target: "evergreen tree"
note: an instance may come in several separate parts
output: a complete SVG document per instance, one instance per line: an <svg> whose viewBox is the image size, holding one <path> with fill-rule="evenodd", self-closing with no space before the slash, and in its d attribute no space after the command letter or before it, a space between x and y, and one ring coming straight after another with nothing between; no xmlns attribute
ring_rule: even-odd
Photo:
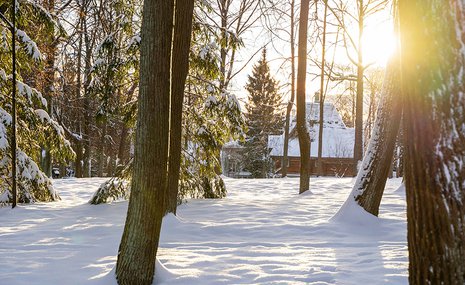
<svg viewBox="0 0 465 285"><path fill-rule="evenodd" d="M63 162L73 157L74 153L65 137L63 128L47 111L49 103L39 90L28 85L25 80L33 69L38 70L42 66L44 57L38 47L38 40L43 40L61 32L61 28L42 6L31 2L21 2L18 6L15 20L20 28L16 28L16 43L18 48L16 52L16 127L17 131L16 162L12 157L12 138L15 134L12 125L13 116L12 101L12 77L11 35L5 26L0 25L0 34L4 35L0 38L0 204L13 203L12 187L11 183L13 163L16 163L16 173L18 186L17 201L21 203L30 203L40 201L54 201L59 199L59 195L54 189L50 179L39 168L38 161L40 161L41 145L49 145L51 154L57 162ZM0 6L7 18L11 18L12 8L4 1L0 1Z"/></svg>
<svg viewBox="0 0 465 285"><path fill-rule="evenodd" d="M180 174L177 197L178 203L187 197L198 198L223 198L226 194L226 188L218 170L220 168L219 153L222 145L231 139L242 139L244 135L242 130L244 125L239 103L234 95L221 88L219 62L221 31L212 30L210 25L205 23L199 16L194 16L189 58L189 67L184 94L182 118ZM116 199L128 197L132 168L132 159L126 166L118 169L115 178L110 179L99 188L90 201L93 204L105 203ZM134 100L128 106L132 106L126 116L129 120L129 124L132 129L136 121ZM173 197L170 197L170 211L174 211ZM200 7L196 6L193 13L198 13ZM196 3L201 6L206 3ZM139 45L133 47L138 48Z"/></svg>
<svg viewBox="0 0 465 285"><path fill-rule="evenodd" d="M263 48L262 57L254 67L251 76L248 77L248 81L246 88L249 93L247 106L246 122L248 129L247 134L247 138L245 143L246 169L251 172L253 177L266 177L272 169L272 165L267 144L269 135L282 133L283 124L283 114L281 106L282 98L278 92L277 81L272 78L266 57L266 49Z"/></svg>

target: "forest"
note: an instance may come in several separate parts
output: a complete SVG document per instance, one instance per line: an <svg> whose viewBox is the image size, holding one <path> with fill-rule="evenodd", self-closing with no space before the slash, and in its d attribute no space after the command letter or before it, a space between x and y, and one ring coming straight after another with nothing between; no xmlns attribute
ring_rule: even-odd
<svg viewBox="0 0 465 285"><path fill-rule="evenodd" d="M0 0L0 218L0 284L99 284L104 285L197 284L465 284L465 29L465 0L159 0Z"/></svg>

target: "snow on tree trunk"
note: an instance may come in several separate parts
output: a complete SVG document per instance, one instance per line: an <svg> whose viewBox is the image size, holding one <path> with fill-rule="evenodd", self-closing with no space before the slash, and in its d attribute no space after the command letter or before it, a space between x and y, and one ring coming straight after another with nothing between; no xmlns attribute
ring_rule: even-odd
<svg viewBox="0 0 465 285"><path fill-rule="evenodd" d="M465 91L464 76L465 54L465 2L461 0L400 0L399 7L402 54L402 92L405 97L404 111L405 163L405 182L406 188L409 256L409 284L465 284L465 111Z"/></svg>
<svg viewBox="0 0 465 285"><path fill-rule="evenodd" d="M166 193L169 139L170 89L171 55L173 24L173 1L169 0L152 1L146 0L144 3L142 20L140 56L140 86L138 106L138 118L136 131L134 164L131 186L131 191L125 227L120 245L116 267L116 273L118 284L123 285L133 284L146 285L152 284L161 226L164 210L164 205Z"/></svg>
<svg viewBox="0 0 465 285"><path fill-rule="evenodd" d="M296 116L297 121L296 126L298 134L300 153L300 158L301 162L300 169L300 179L299 194L309 190L310 170L310 139L307 125L305 111L306 113L306 90L305 86L306 82L307 58L307 47L309 0L302 0L301 4L299 24L298 62L297 79L297 89L296 93L297 105L297 112Z"/></svg>
<svg viewBox="0 0 465 285"><path fill-rule="evenodd" d="M367 151L365 155L357 176L356 182L351 193L348 198L357 201L358 205L362 207L368 212L378 217L380 204L389 172L393 156L402 113L400 91L398 87L399 77L399 64L398 60L392 60L387 68L380 101L378 106L376 119ZM345 203L336 215L343 215L348 203Z"/></svg>

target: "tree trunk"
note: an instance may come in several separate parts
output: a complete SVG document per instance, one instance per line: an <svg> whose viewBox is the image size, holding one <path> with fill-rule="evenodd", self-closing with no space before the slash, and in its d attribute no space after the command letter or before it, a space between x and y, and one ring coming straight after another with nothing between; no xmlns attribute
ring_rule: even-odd
<svg viewBox="0 0 465 285"><path fill-rule="evenodd" d="M80 28L78 45L77 64L76 74L77 78L76 95L76 100L79 101L81 96L82 81L81 79L82 61L81 56L82 58L82 47L83 41L82 30L84 23L84 7L83 4L80 8L80 17L79 21ZM75 177L80 178L84 177L83 176L82 161L83 157L82 156L83 148L82 143L82 139L76 139L76 146L75 150L76 154L75 163ZM78 127L80 130L80 122L78 122Z"/></svg>
<svg viewBox="0 0 465 285"><path fill-rule="evenodd" d="M310 168L310 141L309 132L307 128L306 115L305 116L306 108L306 82L307 48L308 22L309 4L309 0L301 0L301 4L299 24L298 62L297 81L297 124L296 126L298 134L300 151L300 158L301 162L300 169L300 181L299 194L309 190Z"/></svg>
<svg viewBox="0 0 465 285"><path fill-rule="evenodd" d="M172 0L162 0L156 1L144 0L141 35L140 82L138 108L138 120L136 132L135 152L133 172L131 184L131 193L125 226L119 250L116 268L116 274L119 285L151 285L153 279L161 225L164 212L164 204L166 192L168 159L169 135L171 51L173 23L173 14L174 4Z"/></svg>
<svg viewBox="0 0 465 285"><path fill-rule="evenodd" d="M400 0L399 7L402 55L402 90L405 100L404 128L405 148L405 175L407 210L409 261L409 284L465 284L465 166L465 134L463 129L465 124L465 89L463 71L465 63L464 45L465 31L465 6L463 1L453 0Z"/></svg>
<svg viewBox="0 0 465 285"><path fill-rule="evenodd" d="M125 165L127 161L127 155L126 155L128 136L128 128L125 123L121 123L120 142L119 140L117 159L117 166L121 165Z"/></svg>
<svg viewBox="0 0 465 285"><path fill-rule="evenodd" d="M288 146L289 142L290 122L290 118L295 98L295 42L294 38L295 28L295 15L294 11L295 5L295 0L291 0L290 22L291 22L290 40L291 58L291 97L286 110L285 126L284 135L284 141L283 158L281 167L281 171L282 177L287 177L288 157Z"/></svg>
<svg viewBox="0 0 465 285"><path fill-rule="evenodd" d="M102 122L100 126L100 128L102 133L100 137L100 142L98 146L98 172L97 176L100 177L104 177L105 169L106 156L105 153L105 147L107 131L107 127L106 122Z"/></svg>
<svg viewBox="0 0 465 285"><path fill-rule="evenodd" d="M397 60L392 60L387 68L382 91L382 97L378 107L376 119L366 155L358 173L357 179L349 199L355 199L361 207L373 215L378 216L380 204L388 176L391 168L397 136L402 115L402 103L398 86L400 81L399 70L399 62L397 57Z"/></svg>
<svg viewBox="0 0 465 285"><path fill-rule="evenodd" d="M57 52L58 42L58 38L52 37L52 42L43 48L46 56L44 72L44 78L42 94L47 101L47 112L53 117L53 98L55 78L55 61ZM41 147L40 163L41 169L48 177L52 177L52 159L49 142ZM53 15L54 12L55 0L47 0L44 4L44 8Z"/></svg>
<svg viewBox="0 0 465 285"><path fill-rule="evenodd" d="M323 27L322 50L321 72L320 77L320 85L319 108L319 125L318 148L317 172L319 175L323 175L322 150L323 146L323 135L324 113L324 102L325 98L324 85L325 56L326 46L326 34L327 18L327 14L328 4L326 0L324 2L324 12Z"/></svg>
<svg viewBox="0 0 465 285"><path fill-rule="evenodd" d="M175 20L173 44L172 59L171 106L170 129L169 166L169 170L167 194L166 211L176 214L180 170L182 142L182 118L184 95L184 90L189 64L189 56L191 37L194 0L176 0L175 11Z"/></svg>
<svg viewBox="0 0 465 285"><path fill-rule="evenodd" d="M75 153L76 153L75 164L75 177L78 178L82 178L83 176L83 172L82 161L83 157L82 140L76 140Z"/></svg>
<svg viewBox="0 0 465 285"><path fill-rule="evenodd" d="M355 131L354 154L354 160L357 162L362 160L363 156L363 102L364 80L363 52L362 45L362 40L364 25L364 9L363 0L359 0L359 22L358 20L359 27L358 46L357 79L356 101L355 120Z"/></svg>
<svg viewBox="0 0 465 285"><path fill-rule="evenodd" d="M84 23L84 31L83 29L85 35L84 40L86 53L84 62L85 64L84 96L83 100L84 110L84 130L83 141L84 145L83 166L83 177L91 177L91 158L92 154L91 143L91 134L93 118L93 112L91 104L91 96L89 88L91 81L90 70L92 66L91 63L93 44L89 37L87 23Z"/></svg>

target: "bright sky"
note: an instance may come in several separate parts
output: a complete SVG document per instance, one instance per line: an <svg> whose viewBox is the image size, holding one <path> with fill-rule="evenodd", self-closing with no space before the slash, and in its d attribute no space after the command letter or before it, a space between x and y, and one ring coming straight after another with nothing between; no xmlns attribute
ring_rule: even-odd
<svg viewBox="0 0 465 285"><path fill-rule="evenodd" d="M388 7L386 11L382 11L366 20L363 38L363 55L365 64L374 64L374 66L381 67L385 66L389 57L393 53L395 46L395 38L393 30L392 17ZM282 84L288 82L290 64L283 66L283 56L290 57L290 49L288 43L281 42L275 42L274 47L268 43L268 58L272 72L277 80ZM239 53L242 58L249 58L258 50L270 41L268 34L259 28L250 31L246 39L244 38L245 46L241 49ZM241 102L244 103L247 97L247 92L244 87L247 82L247 76L252 72L252 67L258 60L261 55L260 51L255 56L233 82L233 91ZM315 75L320 73L320 69L309 62L307 80L307 96L312 96L315 92L319 90L319 78ZM337 47L335 57L335 63L349 65L350 63L345 48L341 45ZM310 57L319 61L321 60L321 43L318 43L311 53ZM353 38L356 40L359 28L354 25L349 30ZM326 55L327 60L332 60L334 49L329 48ZM351 49L350 54L352 58L356 59L357 53ZM329 35L327 40L328 42L335 41L334 36ZM241 67L245 63L246 59L243 62L236 65L236 68ZM339 36L340 41L343 36ZM309 44L308 49L312 48ZM308 97L307 100L312 100Z"/></svg>

